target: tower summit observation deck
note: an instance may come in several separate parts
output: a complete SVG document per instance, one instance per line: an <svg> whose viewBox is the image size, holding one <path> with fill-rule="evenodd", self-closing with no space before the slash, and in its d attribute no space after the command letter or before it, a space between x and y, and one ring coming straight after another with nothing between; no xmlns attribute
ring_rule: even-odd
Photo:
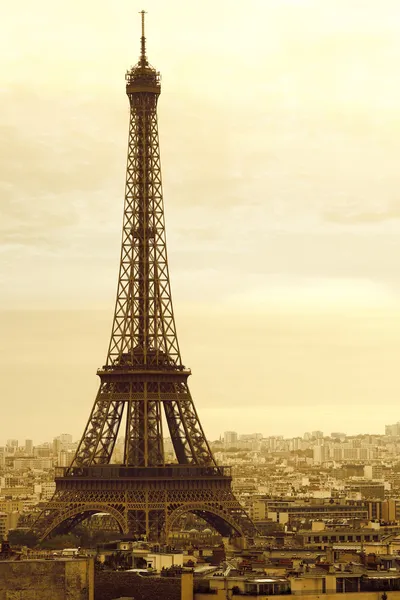
<svg viewBox="0 0 400 600"><path fill-rule="evenodd" d="M255 534L254 526L232 492L230 469L217 465L199 420L187 383L190 372L182 363L176 331L171 295L166 245L157 116L157 102L161 92L160 75L147 61L143 10L141 14L142 35L139 62L126 73L126 90L130 106L129 136L121 253L115 309L106 363L97 373L100 379L100 386L86 426L71 465L56 470L56 492L33 526L42 540L53 533L64 533L95 513L106 512L113 516L122 533L146 537L150 540L166 541L171 530L183 514L190 512L201 517L225 537L251 537ZM123 418L125 422L123 463L112 463L112 455ZM166 426L172 441L176 460L166 463L163 440Z"/></svg>

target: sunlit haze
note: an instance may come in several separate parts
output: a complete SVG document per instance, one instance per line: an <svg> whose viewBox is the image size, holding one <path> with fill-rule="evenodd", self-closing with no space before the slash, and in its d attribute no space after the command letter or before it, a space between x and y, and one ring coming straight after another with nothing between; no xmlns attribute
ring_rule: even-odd
<svg viewBox="0 0 400 600"><path fill-rule="evenodd" d="M213 440L226 430L290 436L311 430L383 433L384 424L399 421L400 291L400 78L400 3L396 0L274 0L180 2L176 0L117 1L68 0L20 0L3 7L0 25L1 255L0 296L2 407L0 426L0 444L8 438L48 440L64 431L79 439L92 407L98 384L96 369L104 364L112 320L119 262L129 110L124 73L139 57L140 9L146 9L147 54L151 63L162 72L162 89L158 111L168 250L173 299L183 362L192 369L191 392L207 436Z"/></svg>

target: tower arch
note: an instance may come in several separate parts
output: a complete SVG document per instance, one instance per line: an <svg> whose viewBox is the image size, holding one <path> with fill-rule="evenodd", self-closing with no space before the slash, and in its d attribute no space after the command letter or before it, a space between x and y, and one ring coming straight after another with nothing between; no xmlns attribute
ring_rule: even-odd
<svg viewBox="0 0 400 600"><path fill-rule="evenodd" d="M107 504L88 503L83 504L64 510L59 511L59 515L54 515L46 529L42 530L41 541L51 536L68 532L72 530L78 525L95 514L106 513L113 517L121 533L127 534L129 531L126 520L121 512L117 509Z"/></svg>
<svg viewBox="0 0 400 600"><path fill-rule="evenodd" d="M227 511L212 505L206 505L200 502L195 502L181 506L172 511L169 515L166 531L166 536L168 537L175 523L186 513L191 513L200 517L209 524L223 537L245 537L246 533L240 525L238 521L233 518Z"/></svg>

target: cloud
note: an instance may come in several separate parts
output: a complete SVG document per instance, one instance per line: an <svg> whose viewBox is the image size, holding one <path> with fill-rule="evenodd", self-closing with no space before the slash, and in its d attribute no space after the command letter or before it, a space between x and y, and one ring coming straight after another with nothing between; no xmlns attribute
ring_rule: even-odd
<svg viewBox="0 0 400 600"><path fill-rule="evenodd" d="M191 7L180 12L178 22L162 4L154 0L149 18L149 58L164 75L159 106L159 126L169 253L174 267L172 276L178 279L192 272L195 283L193 294L208 288L207 271L213 269L222 280L217 289L223 293L234 285L246 286L250 276L266 278L276 274L304 277L398 279L398 265L386 229L396 227L395 206L398 182L399 125L391 106L398 105L400 90L393 77L393 65L400 48L390 17L371 1L362 14L344 2L254 2L244 17L241 8L226 9L228 2L219 4L211 22L204 8L196 13ZM103 278L105 266L117 269L125 175L128 104L124 91L123 68L136 60L139 38L132 38L131 6L126 1L118 12L106 4L97 10L95 20L87 20L88 2L82 12L78 0L66 4L62 27L53 6L47 11L47 0L38 0L32 29L29 14L14 10L4 54L3 88L0 92L0 143L4 159L0 167L3 251L8 252L10 274L29 262L31 250L63 255L64 287L74 286L73 270L78 268L83 292L93 289ZM382 234L378 241L361 237L367 227ZM15 245L27 247L25 253L12 254ZM56 267L49 258L49 271ZM355 199L346 206L345 197ZM41 265L43 281L46 264ZM91 270L82 269L90 261Z"/></svg>
<svg viewBox="0 0 400 600"><path fill-rule="evenodd" d="M400 219L400 206L397 208L393 207L392 209L388 208L387 210L381 208L374 212L357 212L333 211L333 210L324 212L324 219L329 222L333 223L353 225L356 224L378 224L387 221L391 221Z"/></svg>
<svg viewBox="0 0 400 600"><path fill-rule="evenodd" d="M25 93L22 101L19 87L11 87L6 93L0 94L0 113L6 116L0 126L0 146L2 157L0 165L0 195L2 211L2 219L0 225L0 242L42 246L70 244L82 233L82 229L94 228L100 231L109 227L109 216L122 205L125 151L123 138L120 148L109 132L103 134L100 121L94 117L94 103L85 101L79 108L66 105L61 98L40 96L33 91L30 95L29 117L26 123ZM113 203L112 198L120 198L120 203ZM68 234L63 235L63 231L69 230Z"/></svg>

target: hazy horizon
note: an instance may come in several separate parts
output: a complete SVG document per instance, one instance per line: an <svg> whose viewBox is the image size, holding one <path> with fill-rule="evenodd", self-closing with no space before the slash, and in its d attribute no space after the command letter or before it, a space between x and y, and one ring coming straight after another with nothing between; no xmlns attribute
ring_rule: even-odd
<svg viewBox="0 0 400 600"><path fill-rule="evenodd" d="M139 7L128 1L97 3L91 0L21 2L8 4L0 26L2 81L0 89L0 197L2 206L0 296L2 411L0 439L29 437L39 441L65 431L79 439L86 424L97 390L96 369L104 363L111 327L119 261L129 110L124 87L124 73L139 58L140 10L145 8L148 59L163 75L158 115L171 286L183 362L194 370L189 384L206 435L212 440L225 430L291 436L311 430L382 433L385 424L398 421L400 333L400 212L398 155L400 151L399 4L394 0L323 0L249 0L244 7L225 0L198 5L149 0Z"/></svg>
<svg viewBox="0 0 400 600"><path fill-rule="evenodd" d="M269 315L244 315L220 306L207 307L177 305L176 315L183 362L193 371L188 383L208 439L217 439L226 429L243 433L261 432L266 435L302 436L306 431L321 430L326 434L333 432L384 434L384 424L398 422L397 385L390 376L397 366L396 350L400 336L400 311L363 310L352 313L293 313L276 310ZM0 311L1 330L7 334L9 330L15 333L0 339L3 360L0 369L9 417L0 427L0 440L34 438L35 442L46 441L62 433L71 433L75 441L81 436L95 398L99 381L95 371L104 364L111 326L112 310L35 310ZM252 379L242 378L242 372L251 374ZM231 324L235 316L239 321L234 329ZM361 376L368 368L367 381Z"/></svg>

